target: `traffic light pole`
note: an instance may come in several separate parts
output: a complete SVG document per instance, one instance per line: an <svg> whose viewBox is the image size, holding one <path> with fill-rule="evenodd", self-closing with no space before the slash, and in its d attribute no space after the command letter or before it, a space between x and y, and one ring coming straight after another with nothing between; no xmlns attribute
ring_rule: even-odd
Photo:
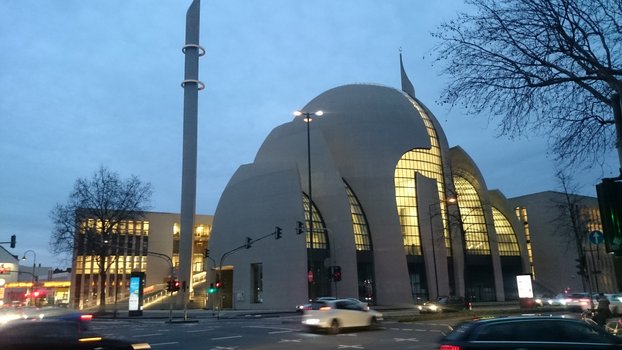
<svg viewBox="0 0 622 350"><path fill-rule="evenodd" d="M219 281L221 280L222 268L225 257L232 254L237 251L244 249L250 249L253 244L259 241L274 235L276 240L280 239L282 234L282 230L280 226L275 226L275 231L255 239L248 237L245 243L223 254L220 259L218 271L218 275L217 280ZM222 307L222 303L221 290L223 288L218 288L217 294L218 296L218 306L217 319L220 319L220 311Z"/></svg>

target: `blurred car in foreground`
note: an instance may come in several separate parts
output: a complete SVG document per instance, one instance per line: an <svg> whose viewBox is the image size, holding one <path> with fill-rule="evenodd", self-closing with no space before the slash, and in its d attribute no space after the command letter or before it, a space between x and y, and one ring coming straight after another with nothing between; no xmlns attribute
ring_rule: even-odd
<svg viewBox="0 0 622 350"><path fill-rule="evenodd" d="M516 317L507 317L495 318L463 323L456 326L453 331L441 339L439 350L505 349L622 349L622 339L608 333L602 328L576 319L548 316L518 316Z"/></svg>
<svg viewBox="0 0 622 350"><path fill-rule="evenodd" d="M453 296L443 296L434 301L429 301L425 302L421 305L418 305L419 313L434 313L456 311L464 310L466 307L465 300L463 297Z"/></svg>
<svg viewBox="0 0 622 350"><path fill-rule="evenodd" d="M310 331L319 330L325 330L332 334L338 333L345 328L353 328L366 327L372 329L377 328L383 319L382 314L376 311L371 309L364 303L354 299L337 299L335 300L317 300L313 302L310 309L305 309L303 315L302 322Z"/></svg>
<svg viewBox="0 0 622 350"><path fill-rule="evenodd" d="M7 350L29 350L40 349L51 350L55 349L72 350L76 349L123 350L128 350L151 349L148 343L135 343L127 341L114 339L107 339L92 333L86 328L84 323L75 320L71 321L54 319L21 319L8 322L0 327L0 349Z"/></svg>
<svg viewBox="0 0 622 350"><path fill-rule="evenodd" d="M93 315L72 309L55 307L45 307L41 308L33 307L17 307L15 308L5 308L0 310L0 326L3 324L13 320L24 319L38 320L47 319L62 320L79 322L77 323L86 329L88 324L92 319Z"/></svg>

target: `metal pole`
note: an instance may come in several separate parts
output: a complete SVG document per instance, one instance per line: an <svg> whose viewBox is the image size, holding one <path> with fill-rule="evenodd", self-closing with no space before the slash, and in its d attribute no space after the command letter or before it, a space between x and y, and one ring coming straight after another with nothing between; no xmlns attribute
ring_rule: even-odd
<svg viewBox="0 0 622 350"><path fill-rule="evenodd" d="M305 116L305 120L307 127L307 156L308 174L309 208L309 234L310 240L309 263L309 268L312 273L313 278L311 282L309 294L309 298L312 299L316 297L316 292L315 287L317 278L314 267L314 247L313 240L314 236L313 225L313 207L312 190L311 167L311 154L310 131L311 114L307 112L303 114Z"/></svg>

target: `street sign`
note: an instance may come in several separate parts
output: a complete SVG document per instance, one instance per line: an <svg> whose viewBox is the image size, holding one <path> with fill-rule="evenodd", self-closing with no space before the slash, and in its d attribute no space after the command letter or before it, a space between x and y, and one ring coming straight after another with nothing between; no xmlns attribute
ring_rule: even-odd
<svg viewBox="0 0 622 350"><path fill-rule="evenodd" d="M590 242L596 245L600 244L604 242L604 236L602 232L600 231L591 231L589 235Z"/></svg>

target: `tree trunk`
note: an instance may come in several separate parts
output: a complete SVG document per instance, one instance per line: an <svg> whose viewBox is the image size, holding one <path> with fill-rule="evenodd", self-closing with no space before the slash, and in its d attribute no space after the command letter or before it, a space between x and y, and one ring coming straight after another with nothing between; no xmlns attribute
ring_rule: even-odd
<svg viewBox="0 0 622 350"><path fill-rule="evenodd" d="M106 306L106 267L105 269L106 263L106 254L102 253L100 255L99 278L100 276L99 293L99 311L104 311Z"/></svg>

